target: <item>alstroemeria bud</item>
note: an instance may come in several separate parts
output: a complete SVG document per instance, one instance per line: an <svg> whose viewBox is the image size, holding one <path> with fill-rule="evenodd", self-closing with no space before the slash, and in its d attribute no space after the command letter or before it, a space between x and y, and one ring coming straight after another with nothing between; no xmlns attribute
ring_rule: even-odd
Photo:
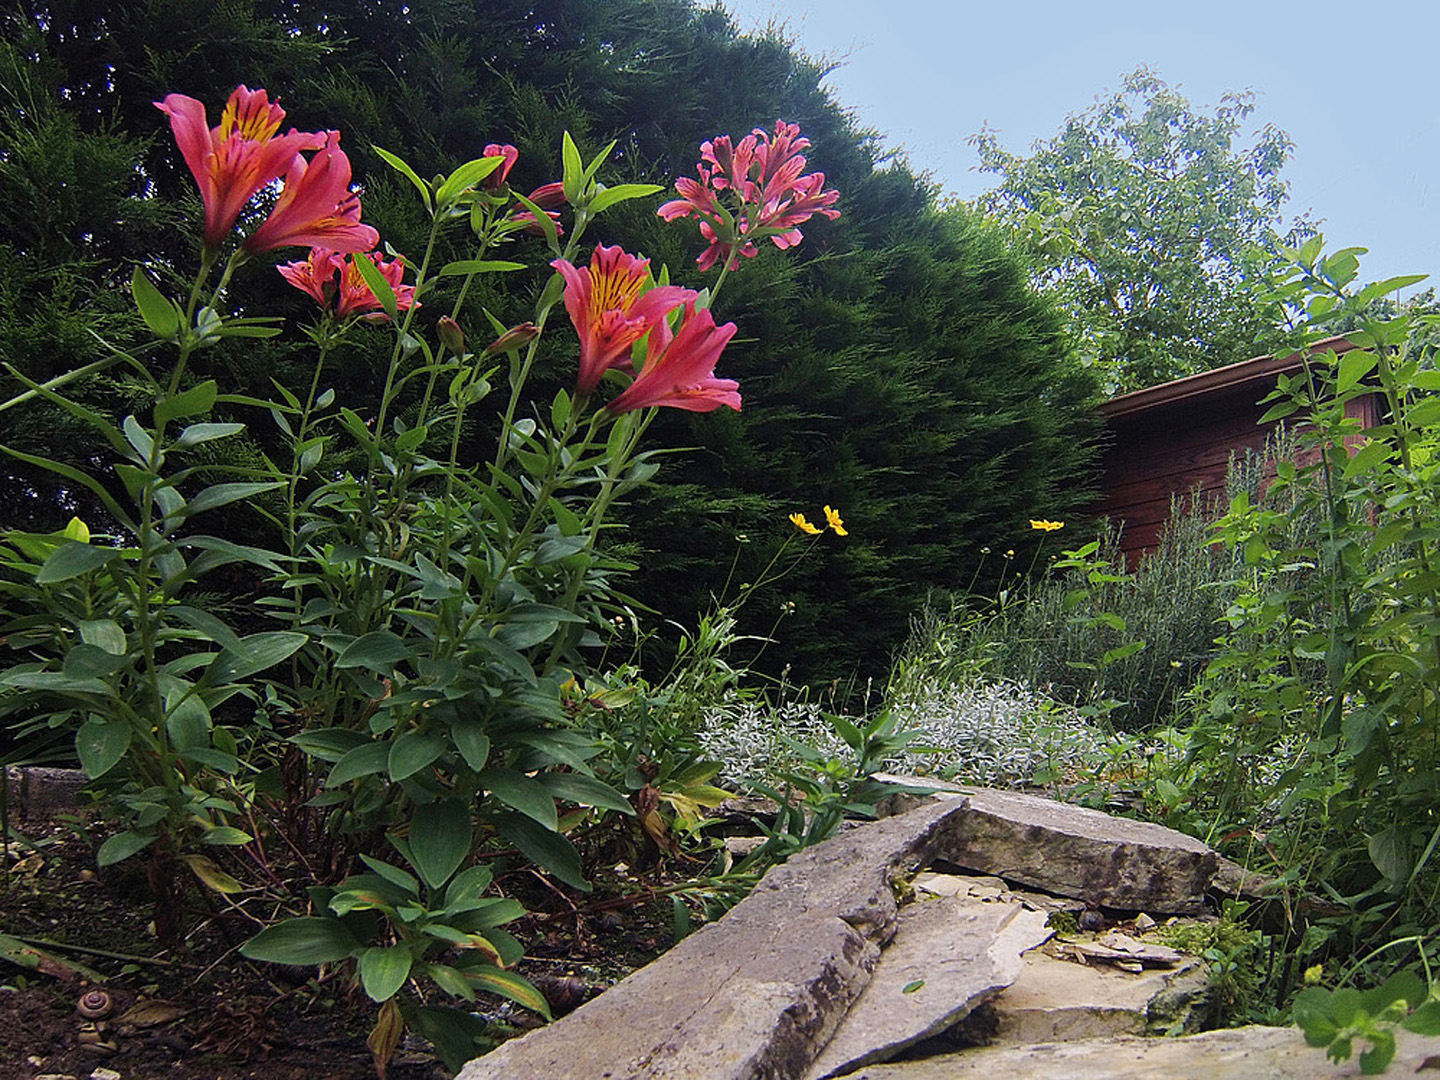
<svg viewBox="0 0 1440 1080"><path fill-rule="evenodd" d="M508 330L485 348L483 355L488 356L503 352L509 352L521 349L540 336L540 328L533 323L526 322L513 327Z"/></svg>
<svg viewBox="0 0 1440 1080"><path fill-rule="evenodd" d="M456 321L447 315L438 320L437 329L439 338L443 345L457 356L462 356L464 352L465 338L464 332Z"/></svg>
<svg viewBox="0 0 1440 1080"><path fill-rule="evenodd" d="M563 183L559 182L553 182L539 186L528 195L529 201L543 209L549 210L557 208L565 204L566 200Z"/></svg>
<svg viewBox="0 0 1440 1080"><path fill-rule="evenodd" d="M519 152L512 144L491 144L485 145L482 156L489 157L499 156L503 158L502 164L489 174L482 182L482 187L488 190L497 190L505 184L509 173L519 156Z"/></svg>

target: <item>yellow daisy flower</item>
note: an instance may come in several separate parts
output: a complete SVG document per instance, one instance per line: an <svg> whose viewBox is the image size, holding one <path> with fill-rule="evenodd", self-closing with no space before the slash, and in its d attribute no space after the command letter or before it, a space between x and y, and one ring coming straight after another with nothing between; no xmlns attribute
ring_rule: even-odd
<svg viewBox="0 0 1440 1080"><path fill-rule="evenodd" d="M1064 521L1056 521L1031 519L1030 522L1031 529L1048 532L1058 530L1064 527Z"/></svg>
<svg viewBox="0 0 1440 1080"><path fill-rule="evenodd" d="M795 526L800 531L809 535L816 535L821 534L822 530L809 522L802 513L797 512L789 515L789 519Z"/></svg>
<svg viewBox="0 0 1440 1080"><path fill-rule="evenodd" d="M843 537L849 535L845 528L839 512L826 505L823 509L829 526L836 534Z"/></svg>

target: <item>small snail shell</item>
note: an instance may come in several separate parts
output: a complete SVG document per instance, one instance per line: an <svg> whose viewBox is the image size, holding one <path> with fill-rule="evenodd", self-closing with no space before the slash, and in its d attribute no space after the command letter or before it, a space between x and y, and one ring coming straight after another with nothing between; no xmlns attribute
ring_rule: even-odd
<svg viewBox="0 0 1440 1080"><path fill-rule="evenodd" d="M105 1018L112 1012L113 1004L110 996L105 990L93 989L83 994L79 999L76 1006L77 1012L82 1016L92 1020Z"/></svg>

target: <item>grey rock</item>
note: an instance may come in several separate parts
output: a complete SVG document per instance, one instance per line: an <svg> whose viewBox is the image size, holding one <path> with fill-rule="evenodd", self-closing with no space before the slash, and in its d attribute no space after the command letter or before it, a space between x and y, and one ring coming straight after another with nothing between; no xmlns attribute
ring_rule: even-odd
<svg viewBox="0 0 1440 1080"><path fill-rule="evenodd" d="M977 1017L972 1028L962 1023L958 1034L993 1044L1039 1043L1123 1035L1179 1033L1198 1025L1209 983L1205 964L1190 957L1174 968L1131 973L1106 966L1081 964L1053 957L1046 948L1026 953L1021 973L1005 991L990 1002L983 1018Z"/></svg>
<svg viewBox="0 0 1440 1080"><path fill-rule="evenodd" d="M1030 910L1018 903L991 902L959 897L948 897L911 904L900 910L894 939L881 957L866 987L807 1075L812 1080L842 1076L863 1065L889 1059L909 1047L950 1028L977 1006L1011 985L1023 968L1022 954L1052 936L1043 913Z"/></svg>
<svg viewBox="0 0 1440 1080"><path fill-rule="evenodd" d="M801 1077L869 980L881 951L894 934L898 907L892 882L934 859L965 800L923 805L912 813L847 832L800 853L767 874L753 893L724 916L565 1018L508 1043L466 1065L456 1080L614 1080L647 1078L760 1080Z"/></svg>
<svg viewBox="0 0 1440 1080"><path fill-rule="evenodd" d="M1203 912L1205 891L1217 871L1217 854L1196 839L1158 825L1126 819L1025 794L989 789L966 788L968 806L947 831L943 857L959 866L1098 905L1125 910L1181 914Z"/></svg>
<svg viewBox="0 0 1440 1080"><path fill-rule="evenodd" d="M76 810L81 804L81 793L88 780L83 770L34 766L20 767L6 766L4 776L11 813L22 820L35 821L50 818L56 813Z"/></svg>
<svg viewBox="0 0 1440 1080"><path fill-rule="evenodd" d="M961 1080L968 1077L1013 1080L1284 1080L1342 1080L1362 1075L1355 1059L1338 1066L1328 1061L1323 1050L1307 1047L1299 1029L1251 1027L1210 1032L1181 1038L1151 1039L1133 1036L1011 1047L988 1047L911 1062L866 1067L852 1076L854 1080ZM1392 1076L1412 1075L1440 1052L1440 1037L1423 1037L1399 1030L1397 1056L1391 1067Z"/></svg>

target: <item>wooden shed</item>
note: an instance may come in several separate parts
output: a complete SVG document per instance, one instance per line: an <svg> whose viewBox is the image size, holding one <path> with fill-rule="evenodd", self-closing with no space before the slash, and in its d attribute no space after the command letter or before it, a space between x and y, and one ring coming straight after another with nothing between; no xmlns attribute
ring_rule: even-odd
<svg viewBox="0 0 1440 1080"><path fill-rule="evenodd" d="M1172 495L1186 495L1198 490L1202 496L1222 501L1230 456L1261 448L1275 424L1258 424L1267 407L1257 404L1274 389L1279 375L1301 371L1301 353L1281 357L1263 356L1119 396L1100 407L1111 441L1105 453L1101 498L1092 512L1123 524L1120 544L1130 564L1155 547L1171 509ZM1370 394L1350 402L1346 411L1368 427L1379 421L1379 394ZM1315 344L1311 353L1348 352L1354 345L1342 336Z"/></svg>

